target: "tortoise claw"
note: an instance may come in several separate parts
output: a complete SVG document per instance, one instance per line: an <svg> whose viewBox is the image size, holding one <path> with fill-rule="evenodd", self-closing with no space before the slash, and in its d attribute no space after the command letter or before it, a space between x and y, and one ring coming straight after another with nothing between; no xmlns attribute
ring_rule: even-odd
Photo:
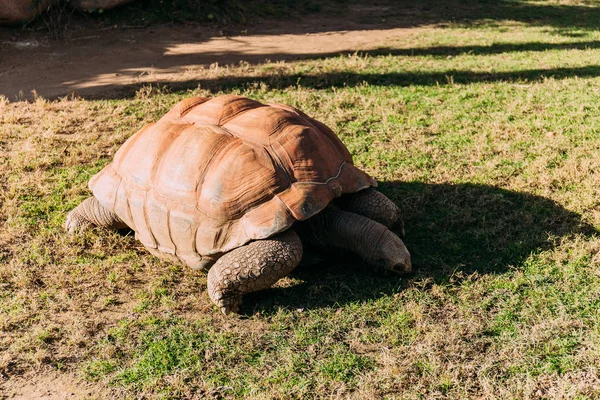
<svg viewBox="0 0 600 400"><path fill-rule="evenodd" d="M222 298L218 305L220 310L224 315L237 314L239 313L239 310L242 303L242 295L237 298Z"/></svg>
<svg viewBox="0 0 600 400"><path fill-rule="evenodd" d="M76 213L71 212L67 216L64 226L69 235L74 235L82 232L92 227L93 225L83 218L79 217Z"/></svg>

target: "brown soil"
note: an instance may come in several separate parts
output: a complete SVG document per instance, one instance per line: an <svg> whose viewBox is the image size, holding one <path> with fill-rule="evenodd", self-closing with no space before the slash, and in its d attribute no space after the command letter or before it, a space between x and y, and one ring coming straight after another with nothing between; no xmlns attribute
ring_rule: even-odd
<svg viewBox="0 0 600 400"><path fill-rule="evenodd" d="M151 83L192 82L201 70L215 63L222 65L237 64L241 61L252 63L303 58L312 58L338 53L377 48L407 31L401 17L394 17L390 5L353 7L344 15L335 18L315 15L299 20L266 23L251 28L222 30L200 26L162 26L147 28L115 27L100 29L78 29L70 33L70 38L60 41L51 41L40 35L16 35L9 29L0 29L0 93L11 101L33 97L32 91L48 99L73 94L87 98L104 98L124 95L123 89Z"/></svg>
<svg viewBox="0 0 600 400"><path fill-rule="evenodd" d="M29 377L29 379L21 378L7 381L4 384L0 383L0 399L21 400L77 400L84 399L89 400L110 398L109 392L102 388L80 381L70 374L47 373Z"/></svg>

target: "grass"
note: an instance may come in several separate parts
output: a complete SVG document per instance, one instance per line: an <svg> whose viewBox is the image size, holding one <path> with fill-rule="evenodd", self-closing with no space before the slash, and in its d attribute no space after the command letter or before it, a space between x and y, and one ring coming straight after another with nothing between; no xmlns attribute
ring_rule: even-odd
<svg viewBox="0 0 600 400"><path fill-rule="evenodd" d="M556 4L549 2L514 3L510 5L540 10L534 23L505 15L478 23L461 21L416 29L378 51L288 62L210 68L202 80L175 87L142 87L135 96L104 100L64 99L0 104L0 371L10 378L50 369L76 371L84 380L112 388L117 398L292 398L472 398L591 399L599 397L600 299L600 156L600 31L584 18L584 26L552 23ZM291 103L333 127L354 155L355 163L379 179L381 189L404 210L407 246L413 255L415 275L401 278L376 275L348 258L300 268L268 291L247 295L241 319L221 316L206 297L206 275L154 259L132 237L99 230L71 238L62 231L65 214L89 194L85 183L107 163L126 138L185 96L225 93L240 93L259 100ZM562 1L560 7L588 8L590 3ZM544 7L548 7L550 18L544 25Z"/></svg>

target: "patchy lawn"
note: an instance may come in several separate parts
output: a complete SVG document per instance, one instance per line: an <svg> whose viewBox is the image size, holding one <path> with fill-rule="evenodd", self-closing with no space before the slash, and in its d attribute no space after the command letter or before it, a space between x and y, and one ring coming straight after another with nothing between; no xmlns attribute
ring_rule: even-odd
<svg viewBox="0 0 600 400"><path fill-rule="evenodd" d="M72 373L119 398L188 398L192 397L265 398L549 398L595 399L600 396L600 69L600 29L586 19L586 12L598 14L593 2L512 2L538 11L530 20L505 15L422 27L376 51L289 62L209 68L202 79L173 87L141 87L133 97L99 100L72 98L0 103L0 371L7 381L48 373ZM222 317L207 297L205 274L162 262L149 255L131 236L99 230L74 237L66 236L62 227L67 212L89 195L86 182L108 162L125 139L185 96L236 93L260 100L290 103L327 124L339 134L358 164L381 182L381 188L404 212L407 246L413 255L415 275L403 278L378 275L347 258L300 268L269 290L246 296L242 318ZM557 8L569 17L558 23Z"/></svg>

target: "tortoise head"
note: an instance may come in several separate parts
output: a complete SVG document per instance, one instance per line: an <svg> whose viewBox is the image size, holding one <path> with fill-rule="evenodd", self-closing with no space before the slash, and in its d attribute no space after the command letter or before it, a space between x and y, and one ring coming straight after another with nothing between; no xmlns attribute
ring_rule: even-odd
<svg viewBox="0 0 600 400"><path fill-rule="evenodd" d="M412 271L411 257L410 254L402 240L391 231L387 231L383 235L373 250L370 259L374 269L404 274Z"/></svg>

